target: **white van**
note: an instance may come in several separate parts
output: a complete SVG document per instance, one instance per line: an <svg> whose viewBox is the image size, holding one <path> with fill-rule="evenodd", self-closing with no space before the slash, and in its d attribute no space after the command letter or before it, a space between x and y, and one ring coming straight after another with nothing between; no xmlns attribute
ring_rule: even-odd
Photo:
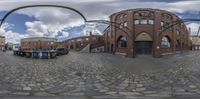
<svg viewBox="0 0 200 99"><path fill-rule="evenodd" d="M13 51L18 51L20 47L20 45L18 44L13 44Z"/></svg>

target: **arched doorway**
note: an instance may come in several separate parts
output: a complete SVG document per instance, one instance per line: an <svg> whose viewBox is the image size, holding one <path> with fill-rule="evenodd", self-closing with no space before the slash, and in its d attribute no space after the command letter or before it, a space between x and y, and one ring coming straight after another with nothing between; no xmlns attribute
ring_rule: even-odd
<svg viewBox="0 0 200 99"><path fill-rule="evenodd" d="M151 54L152 52L153 41L151 36L147 33L143 32L144 33L141 33L136 37L135 42L135 48L136 54Z"/></svg>
<svg viewBox="0 0 200 99"><path fill-rule="evenodd" d="M118 45L117 47L120 48L126 48L127 46L127 38L124 36L120 36L117 41Z"/></svg>

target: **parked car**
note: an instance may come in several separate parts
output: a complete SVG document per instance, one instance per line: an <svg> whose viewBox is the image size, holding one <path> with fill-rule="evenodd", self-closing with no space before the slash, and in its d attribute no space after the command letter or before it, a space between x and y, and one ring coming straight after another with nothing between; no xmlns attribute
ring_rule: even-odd
<svg viewBox="0 0 200 99"><path fill-rule="evenodd" d="M68 54L69 50L65 48L60 48L56 49L56 54L59 55L64 55Z"/></svg>

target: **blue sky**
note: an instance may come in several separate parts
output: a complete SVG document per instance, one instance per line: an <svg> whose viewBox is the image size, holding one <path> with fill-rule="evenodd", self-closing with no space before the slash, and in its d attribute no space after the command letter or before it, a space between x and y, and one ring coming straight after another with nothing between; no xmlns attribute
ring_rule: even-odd
<svg viewBox="0 0 200 99"><path fill-rule="evenodd" d="M26 15L22 14L14 13L10 15L9 15L5 22L7 23L14 24L14 27L13 25L12 29L14 32L23 33L21 34L26 33L26 29L25 22L29 21L29 22L37 20L38 19L33 18L35 17L30 17ZM1 18L4 14L5 16L6 11L2 11L4 12L0 12Z"/></svg>
<svg viewBox="0 0 200 99"><path fill-rule="evenodd" d="M91 26L85 25L83 19L79 15L72 11L64 9L59 8L41 7L33 8L23 9L11 14L7 19L0 30L0 35L6 36L6 42L18 43L21 38L27 37L40 36L55 37L61 40L69 39L69 38L87 35L87 31L92 29L95 27L99 27L94 29L94 34L100 34L107 25L95 24ZM200 1L196 0L94 0L85 0L81 1L77 0L42 0L44 1L38 0L0 0L0 19L5 15L5 13L12 9L25 5L40 4L51 4L62 5L75 8L76 9L83 13L85 17L89 20L99 19L102 20L109 20L109 16L113 13L118 11L132 8L132 9L137 8L156 8L170 11L174 13L183 19L190 18L200 18L199 13L200 6ZM200 23L196 22L192 22L187 25L192 29L192 33L195 34L197 31Z"/></svg>

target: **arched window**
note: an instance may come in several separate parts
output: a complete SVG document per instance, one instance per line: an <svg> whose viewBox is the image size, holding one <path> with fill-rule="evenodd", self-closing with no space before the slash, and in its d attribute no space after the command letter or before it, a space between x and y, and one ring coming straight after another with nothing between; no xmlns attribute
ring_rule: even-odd
<svg viewBox="0 0 200 99"><path fill-rule="evenodd" d="M178 30L176 34L179 35L180 33Z"/></svg>
<svg viewBox="0 0 200 99"><path fill-rule="evenodd" d="M127 15L123 13L122 13L116 17L118 17L118 19L128 18L127 17Z"/></svg>
<svg viewBox="0 0 200 99"><path fill-rule="evenodd" d="M135 19L134 24L140 24L140 20L136 20Z"/></svg>
<svg viewBox="0 0 200 99"><path fill-rule="evenodd" d="M127 18L127 15L125 13L124 18Z"/></svg>
<svg viewBox="0 0 200 99"><path fill-rule="evenodd" d="M148 20L149 25L150 24L154 24L154 20Z"/></svg>
<svg viewBox="0 0 200 99"><path fill-rule="evenodd" d="M162 19L167 20L172 20L172 16L166 13L163 13L162 15Z"/></svg>
<svg viewBox="0 0 200 99"><path fill-rule="evenodd" d="M123 25L125 27L127 27L127 21L125 21Z"/></svg>
<svg viewBox="0 0 200 99"><path fill-rule="evenodd" d="M122 36L120 36L120 38L118 40L118 47L121 48L125 48L127 45L127 41L126 37Z"/></svg>
<svg viewBox="0 0 200 99"><path fill-rule="evenodd" d="M161 47L164 48L170 48L171 47L170 44L170 40L168 36L164 36L162 39L161 43Z"/></svg>
<svg viewBox="0 0 200 99"><path fill-rule="evenodd" d="M123 25L125 24L121 23L120 24L119 28L123 28Z"/></svg>
<svg viewBox="0 0 200 99"><path fill-rule="evenodd" d="M138 12L133 15L135 16L139 16L139 13Z"/></svg>
<svg viewBox="0 0 200 99"><path fill-rule="evenodd" d="M161 22L161 26L165 25L164 24L164 22Z"/></svg>
<svg viewBox="0 0 200 99"><path fill-rule="evenodd" d="M122 19L123 17L123 15L120 15L119 18Z"/></svg>
<svg viewBox="0 0 200 99"><path fill-rule="evenodd" d="M140 20L141 22L141 24L147 24L149 22L145 19Z"/></svg>
<svg viewBox="0 0 200 99"><path fill-rule="evenodd" d="M145 17L150 17L154 15L152 12L148 11L140 11L137 13L135 13L136 16Z"/></svg>

